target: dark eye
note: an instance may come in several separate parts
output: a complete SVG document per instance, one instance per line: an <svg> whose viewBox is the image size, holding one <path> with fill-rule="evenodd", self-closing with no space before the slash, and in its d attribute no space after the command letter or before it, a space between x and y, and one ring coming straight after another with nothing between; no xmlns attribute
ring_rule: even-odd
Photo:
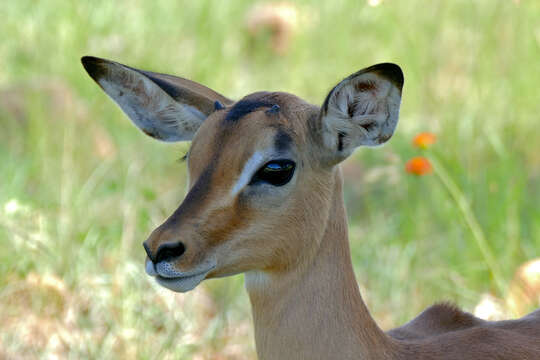
<svg viewBox="0 0 540 360"><path fill-rule="evenodd" d="M274 160L265 164L253 177L250 184L254 184L263 182L268 183L275 186L280 186L284 185L290 181L294 173L295 167L295 163L290 160Z"/></svg>

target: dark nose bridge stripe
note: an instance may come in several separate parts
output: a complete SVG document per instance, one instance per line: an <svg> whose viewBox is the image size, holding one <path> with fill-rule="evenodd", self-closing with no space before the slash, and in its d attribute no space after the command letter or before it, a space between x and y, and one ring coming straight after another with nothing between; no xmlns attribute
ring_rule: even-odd
<svg viewBox="0 0 540 360"><path fill-rule="evenodd" d="M196 213L196 212L203 204L207 198L207 195L210 188L214 171L214 161L212 161L208 167L203 171L192 188L191 188L181 204L165 222L162 226L167 227L172 225L177 226L181 223L186 216L190 216Z"/></svg>
<svg viewBox="0 0 540 360"><path fill-rule="evenodd" d="M211 159L208 165L203 171L178 208L174 212L165 222L162 226L164 227L173 226L179 226L186 217L193 216L202 206L208 198L206 195L208 194L212 184L212 180L216 167L220 160L222 153L220 150L224 145L228 137L232 135L230 126L225 126L221 131L216 139L210 149L206 149L211 153Z"/></svg>
<svg viewBox="0 0 540 360"><path fill-rule="evenodd" d="M271 107L275 103L265 100L260 100L244 99L235 104L225 117L222 129L212 148L207 150L212 152L212 159L209 164L203 171L195 184L188 193L181 204L165 222L162 226L164 228L171 226L178 226L183 222L186 217L193 216L202 206L208 198L206 196L211 188L213 175L222 153L219 149L223 147L229 137L233 135L232 129L231 125L242 117L255 110L262 107ZM281 130L275 135L274 146L279 150L283 150L287 148L293 140L285 131Z"/></svg>

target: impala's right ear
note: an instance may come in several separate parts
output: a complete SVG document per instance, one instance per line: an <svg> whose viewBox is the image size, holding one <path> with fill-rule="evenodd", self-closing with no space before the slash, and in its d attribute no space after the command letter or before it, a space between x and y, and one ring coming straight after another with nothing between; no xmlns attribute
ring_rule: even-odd
<svg viewBox="0 0 540 360"><path fill-rule="evenodd" d="M86 56L80 59L86 71L144 133L159 140L170 142L176 141L191 140L202 122L215 110L232 103L229 99L198 83L178 77L139 70L111 61L94 57Z"/></svg>

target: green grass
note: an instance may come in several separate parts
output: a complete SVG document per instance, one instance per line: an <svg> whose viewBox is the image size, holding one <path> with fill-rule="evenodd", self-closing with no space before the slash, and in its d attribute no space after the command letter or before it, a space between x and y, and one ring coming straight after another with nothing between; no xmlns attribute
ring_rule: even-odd
<svg viewBox="0 0 540 360"><path fill-rule="evenodd" d="M7 1L0 11L0 175L0 357L123 358L254 358L250 310L241 277L208 281L194 293L176 294L156 287L144 273L141 241L180 204L185 188L185 165L176 161L187 150L187 144L165 145L140 134L85 73L78 59L87 54L113 59L144 69L180 75L203 83L234 99L258 90L280 90L294 93L318 104L338 80L361 68L384 60L402 65L406 78L399 126L395 136L384 148L359 150L344 165L352 251L358 279L373 314L385 328L405 322L434 301L451 300L471 311L485 292L505 299L516 267L540 254L540 133L537 126L540 109L540 3L532 1L386 1L374 8L361 1L295 2L300 18L289 48L282 56L271 50L268 31L252 37L246 29L245 20L251 1L64 2ZM468 213L478 225L498 270L495 276L462 210L438 175L414 177L403 172L406 159L422 153L436 159L460 192ZM410 146L412 137L420 131L432 131L439 139L432 148L423 152Z"/></svg>

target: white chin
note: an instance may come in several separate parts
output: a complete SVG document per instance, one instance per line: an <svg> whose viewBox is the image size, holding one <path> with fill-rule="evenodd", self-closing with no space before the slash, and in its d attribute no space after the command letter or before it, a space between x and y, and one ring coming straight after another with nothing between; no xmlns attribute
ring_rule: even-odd
<svg viewBox="0 0 540 360"><path fill-rule="evenodd" d="M207 273L204 273L191 276L174 278L166 278L159 276L156 277L156 281L162 286L173 291L178 292L186 292L191 290L195 288L205 277Z"/></svg>

